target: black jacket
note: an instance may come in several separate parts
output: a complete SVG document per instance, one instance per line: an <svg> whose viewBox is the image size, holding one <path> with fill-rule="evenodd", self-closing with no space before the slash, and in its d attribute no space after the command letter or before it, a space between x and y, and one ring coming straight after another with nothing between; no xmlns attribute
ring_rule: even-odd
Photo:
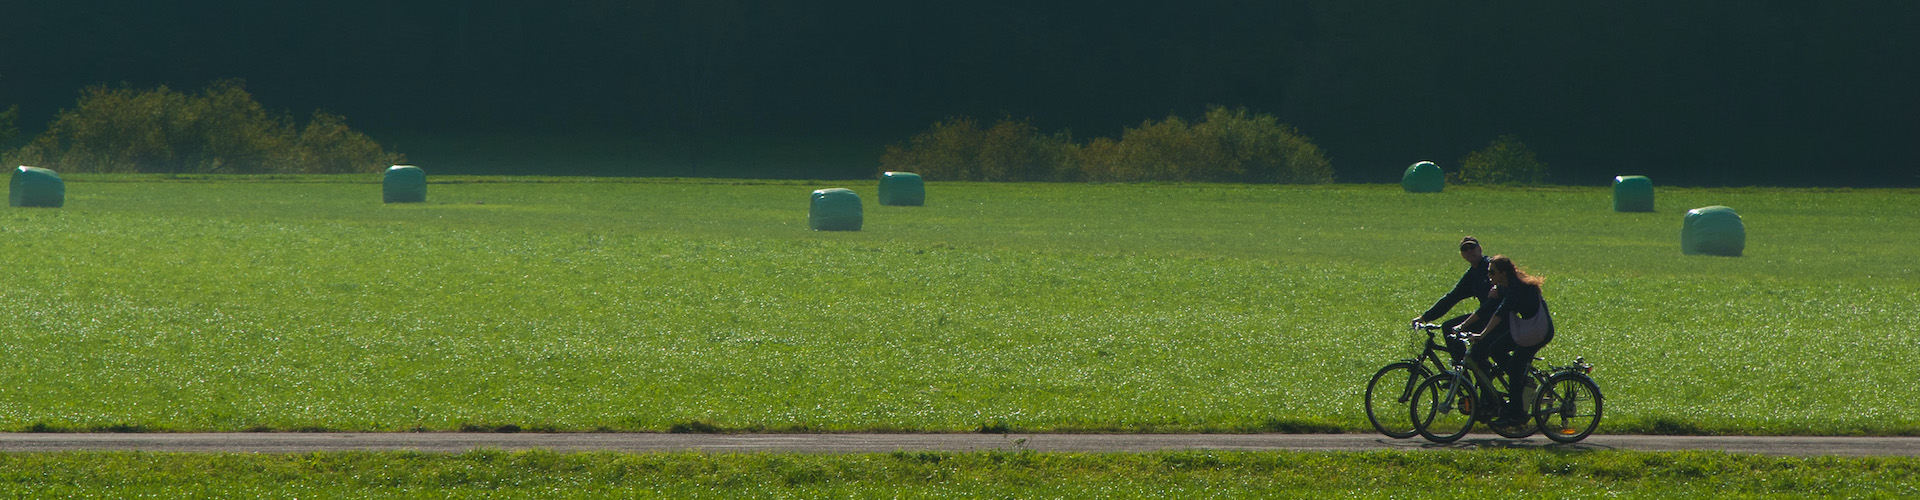
<svg viewBox="0 0 1920 500"><path fill-rule="evenodd" d="M1447 313L1459 302L1470 297L1478 300L1476 314L1485 319L1496 304L1488 298L1492 285L1486 273L1491 259L1483 256L1479 263L1470 267L1462 276L1456 286L1421 316L1426 320L1431 321Z"/></svg>
<svg viewBox="0 0 1920 500"><path fill-rule="evenodd" d="M1501 297L1493 312L1495 316L1501 317L1503 322L1511 323L1517 317L1530 320L1540 309L1543 298L1542 292L1539 287L1514 279L1509 279L1509 285L1501 287Z"/></svg>

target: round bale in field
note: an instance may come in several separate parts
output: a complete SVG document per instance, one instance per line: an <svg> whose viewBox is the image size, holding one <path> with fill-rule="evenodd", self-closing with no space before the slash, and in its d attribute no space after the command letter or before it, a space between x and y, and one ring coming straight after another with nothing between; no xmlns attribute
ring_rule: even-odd
<svg viewBox="0 0 1920 500"><path fill-rule="evenodd" d="M862 224L862 208L860 199L853 191L842 188L831 188L812 191L809 218L810 229L817 231L860 231Z"/></svg>
<svg viewBox="0 0 1920 500"><path fill-rule="evenodd" d="M1683 254L1692 255L1741 256L1744 249L1745 237L1744 225L1741 218L1732 208L1717 205L1688 210L1684 220L1681 238Z"/></svg>
<svg viewBox="0 0 1920 500"><path fill-rule="evenodd" d="M918 174L906 172L885 172L881 177L878 189L878 200L881 205L890 206L924 206L925 192L925 186L923 180Z"/></svg>
<svg viewBox="0 0 1920 500"><path fill-rule="evenodd" d="M64 183L54 171L42 168L27 166L18 166L10 181L10 205L16 207L63 207L65 190Z"/></svg>
<svg viewBox="0 0 1920 500"><path fill-rule="evenodd" d="M383 202L388 203L416 203L425 202L427 185L424 171L418 167L406 165L396 165L389 168L384 175L383 188Z"/></svg>
<svg viewBox="0 0 1920 500"><path fill-rule="evenodd" d="M1411 193L1434 193L1441 192L1445 185L1445 174L1438 166L1429 161L1420 161L1408 167L1403 175L1402 184L1404 191Z"/></svg>
<svg viewBox="0 0 1920 500"><path fill-rule="evenodd" d="M1654 212L1654 191L1651 181L1646 176L1616 176L1613 187L1613 206L1615 212Z"/></svg>

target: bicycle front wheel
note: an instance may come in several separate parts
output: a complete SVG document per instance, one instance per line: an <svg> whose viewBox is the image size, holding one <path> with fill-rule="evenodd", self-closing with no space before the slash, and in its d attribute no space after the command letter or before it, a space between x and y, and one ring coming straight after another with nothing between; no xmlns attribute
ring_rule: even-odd
<svg viewBox="0 0 1920 500"><path fill-rule="evenodd" d="M1410 438L1419 433L1411 420L1410 404L1414 390L1427 374L1425 368L1418 364L1404 361L1390 364L1379 370L1368 383L1365 395L1365 408L1367 417L1377 431L1391 438L1400 439Z"/></svg>
<svg viewBox="0 0 1920 500"><path fill-rule="evenodd" d="M1448 373L1440 373L1427 378L1415 389L1410 406L1410 414L1416 431L1425 438L1435 443L1448 443L1458 440L1470 431L1474 423L1475 388L1470 381L1458 378ZM1456 391L1454 385L1460 385Z"/></svg>
<svg viewBox="0 0 1920 500"><path fill-rule="evenodd" d="M1581 376L1564 374L1550 378L1546 386L1539 393L1534 410L1541 432L1554 441L1561 443L1572 443L1582 440L1596 430L1603 413L1603 402L1598 387L1591 379Z"/></svg>

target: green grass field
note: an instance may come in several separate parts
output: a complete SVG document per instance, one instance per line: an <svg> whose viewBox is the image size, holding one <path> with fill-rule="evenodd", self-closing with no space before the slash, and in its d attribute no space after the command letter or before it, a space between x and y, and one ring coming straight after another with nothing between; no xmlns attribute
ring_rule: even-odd
<svg viewBox="0 0 1920 500"><path fill-rule="evenodd" d="M1192 452L1133 454L1078 454L1017 452L814 455L798 454L632 454L475 451L456 455L410 453L216 454L98 453L0 454L0 495L23 497L306 498L428 497L437 498L1365 498L1456 498L1497 495L1530 498L1899 498L1920 495L1920 460L1909 458L1782 458L1694 452L1661 453L1486 450L1475 452L1282 453Z"/></svg>
<svg viewBox="0 0 1920 500"><path fill-rule="evenodd" d="M585 179L434 178L427 205L383 205L371 177L198 178L71 175L65 209L0 209L0 250L9 256L0 319L10 330L0 374L0 430L432 430L485 429L661 431L673 428L796 431L1370 431L1359 404L1367 377L1413 345L1404 323L1444 292L1463 269L1452 244L1469 233L1544 278L1561 333L1543 355L1560 362L1584 354L1609 398L1601 432L1920 434L1915 238L1920 232L1920 193L1910 190L1660 189L1656 214L1614 214L1605 188L1455 189L1436 195L1407 195L1394 186L931 184L926 207L878 207L872 182L819 183ZM1682 257L1677 239L1683 210L1713 204L1731 205L1744 216L1749 237L1745 258ZM806 194L819 187L852 187L866 200L866 229L853 234L806 231Z"/></svg>

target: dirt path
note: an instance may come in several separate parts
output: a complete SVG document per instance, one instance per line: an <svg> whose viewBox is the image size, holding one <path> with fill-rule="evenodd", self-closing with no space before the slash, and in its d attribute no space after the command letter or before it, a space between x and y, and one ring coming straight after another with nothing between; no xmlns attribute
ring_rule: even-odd
<svg viewBox="0 0 1920 500"><path fill-rule="evenodd" d="M362 450L412 450L432 452L459 452L479 448L523 450L654 452L669 451L842 453L851 452L1019 450L1089 452L1132 452L1199 449L1228 450L1355 451L1380 450L1455 450L1492 448L1655 451L1708 450L1787 456L1920 456L1920 437L1726 437L1597 435L1574 445L1559 445L1540 437L1512 440L1492 435L1471 435L1457 443L1439 446L1419 439L1397 440L1366 434L1326 435L1270 434L1240 435L1203 434L1155 435L1053 434L760 434L530 433L504 434L474 433L177 433L111 434L0 433L0 451L142 450L147 451L277 453Z"/></svg>

